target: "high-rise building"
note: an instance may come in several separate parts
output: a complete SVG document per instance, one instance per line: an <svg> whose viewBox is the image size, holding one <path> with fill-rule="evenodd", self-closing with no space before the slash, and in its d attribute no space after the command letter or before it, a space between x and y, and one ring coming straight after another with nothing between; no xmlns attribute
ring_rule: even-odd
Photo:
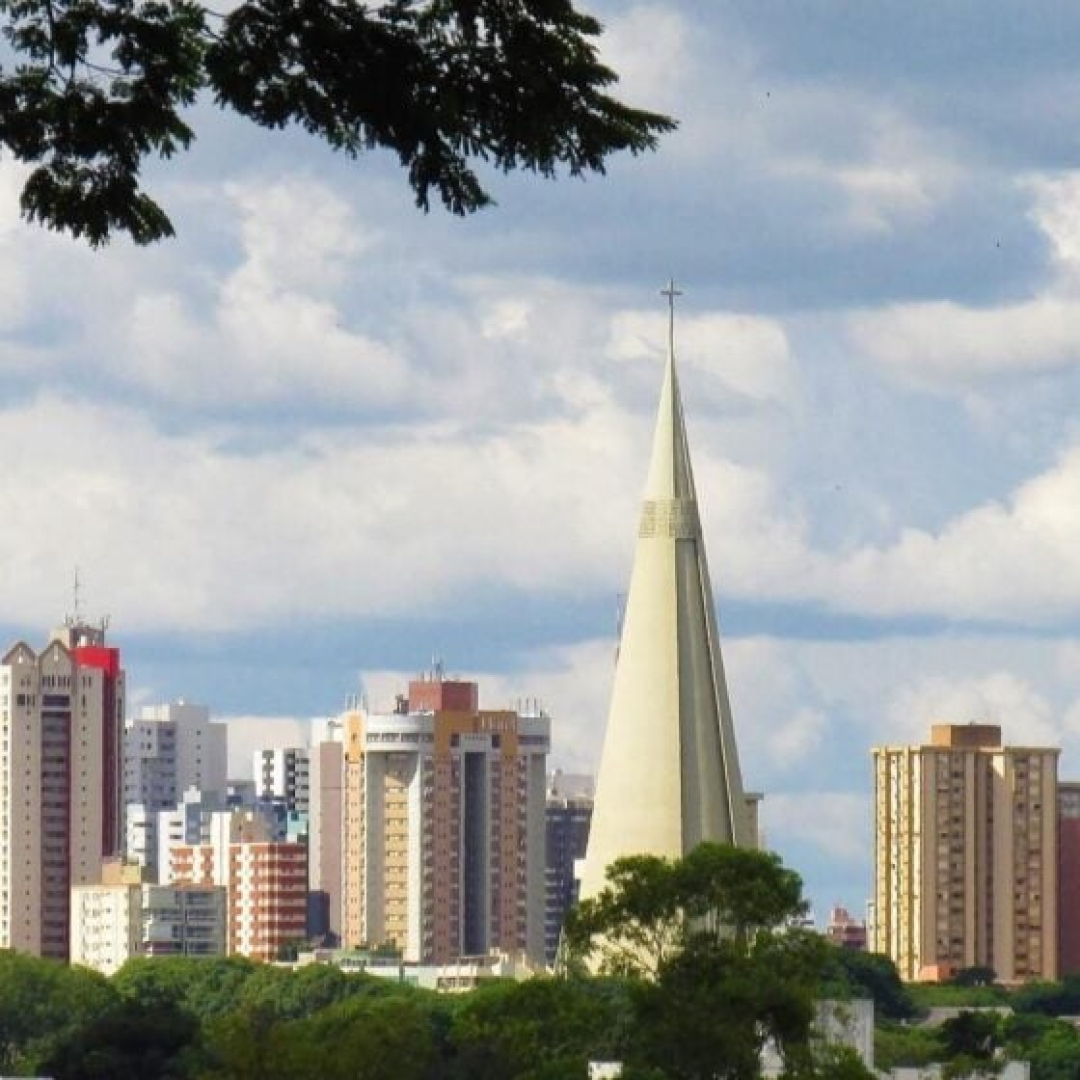
<svg viewBox="0 0 1080 1080"><path fill-rule="evenodd" d="M1003 982L1057 978L1058 809L1057 776L1058 749L1002 745L1000 727L991 725L933 725L929 745L874 747L875 789L875 888L872 950L890 955L904 980L933 980L972 966L989 966Z"/></svg>
<svg viewBox="0 0 1080 1080"><path fill-rule="evenodd" d="M310 757L308 747L292 747L288 748L266 748L253 751L252 764L258 800L282 800L289 813L307 814L310 794Z"/></svg>
<svg viewBox="0 0 1080 1080"><path fill-rule="evenodd" d="M593 808L594 781L592 776L566 773L557 770L549 776L546 805L546 890L545 913L545 957L549 966L556 961L563 926L567 914L577 899L576 863L585 856Z"/></svg>
<svg viewBox="0 0 1080 1080"><path fill-rule="evenodd" d="M494 950L525 953L536 962L544 957L544 837L545 769L551 722L541 710L531 714L479 709L477 683L446 680L438 669L430 678L410 682L408 699L400 698L394 714L346 713L342 919L345 946L394 944L409 962L441 963Z"/></svg>
<svg viewBox="0 0 1080 1080"><path fill-rule="evenodd" d="M865 921L854 918L843 905L834 905L830 912L829 920L825 929L825 936L837 946L858 951L865 951L867 946L867 926Z"/></svg>
<svg viewBox="0 0 1080 1080"><path fill-rule="evenodd" d="M126 720L124 735L125 852L127 857L147 867L154 881L157 875L158 813L174 809L188 790L198 790L208 799L223 797L226 789L227 749L227 725L210 721L208 707L181 702L143 706L138 716Z"/></svg>
<svg viewBox="0 0 1080 1080"><path fill-rule="evenodd" d="M742 783L675 362L672 330L669 326L669 348L615 672L588 847L582 873L581 896L594 897L604 885L606 868L618 857L643 853L679 858L705 840L756 846L755 832Z"/></svg>
<svg viewBox="0 0 1080 1080"><path fill-rule="evenodd" d="M344 731L342 723L334 718L313 724L310 756L308 821L309 863L309 936L334 945L340 941L342 924L342 878L343 798L345 767L344 758Z"/></svg>
<svg viewBox="0 0 1080 1080"><path fill-rule="evenodd" d="M103 859L118 854L121 844L121 743L125 680L118 649L105 645L105 625L94 627L72 619L55 632L40 655L22 641L7 650L0 667L0 947L67 960L69 953L70 887L98 882Z"/></svg>
<svg viewBox="0 0 1080 1080"><path fill-rule="evenodd" d="M273 839L278 824L257 808L211 814L209 843L172 845L169 849L168 882L225 886L227 893L227 945L229 953L269 962L280 958L281 948L305 942L307 934L307 843Z"/></svg>
<svg viewBox="0 0 1080 1080"><path fill-rule="evenodd" d="M1080 884L1080 781L1058 781L1058 977L1080 974Z"/></svg>

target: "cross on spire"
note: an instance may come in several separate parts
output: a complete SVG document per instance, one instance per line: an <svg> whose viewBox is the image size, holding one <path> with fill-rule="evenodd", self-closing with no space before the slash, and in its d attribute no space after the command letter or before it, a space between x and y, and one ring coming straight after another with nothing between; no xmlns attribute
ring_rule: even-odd
<svg viewBox="0 0 1080 1080"><path fill-rule="evenodd" d="M675 298L683 295L681 290L676 289L673 279L669 279L668 285L661 290L661 295L667 297L669 305L669 355L674 356L674 312Z"/></svg>

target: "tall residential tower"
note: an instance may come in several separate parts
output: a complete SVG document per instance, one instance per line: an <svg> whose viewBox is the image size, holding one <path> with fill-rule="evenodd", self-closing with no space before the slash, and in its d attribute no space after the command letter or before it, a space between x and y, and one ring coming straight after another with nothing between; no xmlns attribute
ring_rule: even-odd
<svg viewBox="0 0 1080 1080"><path fill-rule="evenodd" d="M545 777L551 725L547 715L478 709L478 684L444 679L438 669L431 678L410 682L408 698L399 698L396 712L388 714L353 713L345 715L345 784L343 806L342 938L346 946L394 944L408 961L439 964L496 950L525 954L537 963L544 959L545 852Z"/></svg>
<svg viewBox="0 0 1080 1080"><path fill-rule="evenodd" d="M929 745L874 747L875 789L875 914L871 949L891 956L904 980L931 980L948 977L964 967L990 966L1002 982L1057 978L1057 773L1059 749L1002 745L1001 728L991 725L933 725Z"/></svg>
<svg viewBox="0 0 1080 1080"><path fill-rule="evenodd" d="M16 643L0 660L0 922L0 947L61 959L68 959L70 887L98 883L103 859L118 854L121 843L121 749L124 703L124 678L118 650L105 644L105 629L70 620L57 630L41 654L23 642Z"/></svg>

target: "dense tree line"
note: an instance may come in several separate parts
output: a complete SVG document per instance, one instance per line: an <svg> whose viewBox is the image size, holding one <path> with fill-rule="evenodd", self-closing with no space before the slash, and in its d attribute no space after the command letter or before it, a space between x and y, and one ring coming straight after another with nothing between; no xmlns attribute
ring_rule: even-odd
<svg viewBox="0 0 1080 1080"><path fill-rule="evenodd" d="M585 1080L589 1060L623 1060L627 1080L757 1080L761 1052L767 1043L780 1055L789 1080L867 1080L871 1076L851 1052L820 1044L812 1029L815 999L872 997L878 1018L878 1066L946 1061L958 1076L1007 1056L1031 1060L1033 1080L1080 1080L1080 1033L1058 1015L1080 1013L1080 977L1008 991L992 985L922 988L905 987L887 958L837 949L815 934L787 929L789 917L804 910L799 879L770 854L705 845L681 861L636 857L614 865L607 892L580 907L568 931L568 973L521 982L493 981L463 995L440 995L390 980L315 965L293 970L242 960L145 959L130 961L112 980L79 968L0 951L0 1075L45 1075L61 1080L305 1080L313 1076L337 1080ZM933 1030L912 1022L926 1006L945 996L954 1004L1009 1004L1012 1013L966 1011Z"/></svg>

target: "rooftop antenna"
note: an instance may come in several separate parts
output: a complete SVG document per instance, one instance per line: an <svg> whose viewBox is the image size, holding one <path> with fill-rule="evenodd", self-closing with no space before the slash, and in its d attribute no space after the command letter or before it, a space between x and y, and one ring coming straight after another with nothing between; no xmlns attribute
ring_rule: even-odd
<svg viewBox="0 0 1080 1080"><path fill-rule="evenodd" d="M67 617L66 622L69 626L78 626L81 620L80 615L80 589L79 568L75 565L73 575L73 612Z"/></svg>

